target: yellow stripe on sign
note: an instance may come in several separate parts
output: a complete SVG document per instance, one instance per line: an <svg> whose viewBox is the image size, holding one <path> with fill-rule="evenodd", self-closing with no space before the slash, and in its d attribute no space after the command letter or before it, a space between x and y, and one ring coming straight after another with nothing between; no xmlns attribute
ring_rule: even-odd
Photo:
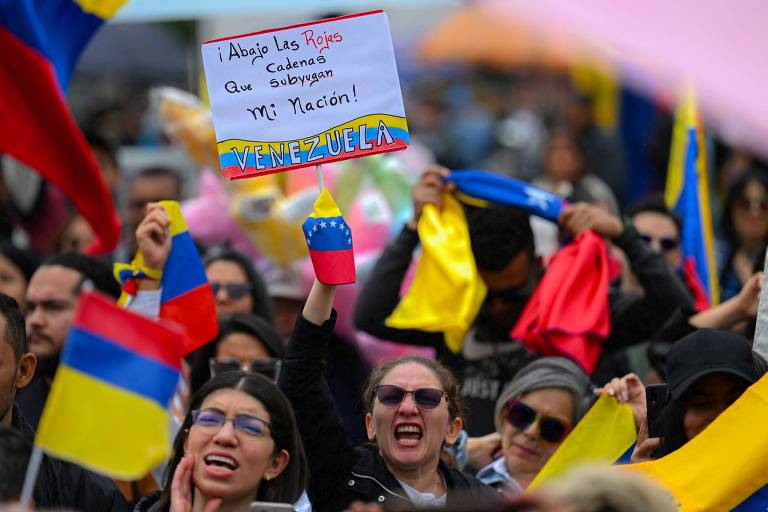
<svg viewBox="0 0 768 512"><path fill-rule="evenodd" d="M61 364L54 380L38 427L35 444L51 455L76 463L112 477L127 480L135 480L144 476L154 467L166 461L170 454L169 413L154 402L121 390L69 367Z"/></svg>
<svg viewBox="0 0 768 512"><path fill-rule="evenodd" d="M180 204L176 201L165 200L159 203L165 208L170 220L170 233L172 237L184 232L188 230L187 226L181 211Z"/></svg>
<svg viewBox="0 0 768 512"><path fill-rule="evenodd" d="M97 16L105 20L107 20L114 16L119 9L125 4L127 0L72 0L80 6L83 11Z"/></svg>

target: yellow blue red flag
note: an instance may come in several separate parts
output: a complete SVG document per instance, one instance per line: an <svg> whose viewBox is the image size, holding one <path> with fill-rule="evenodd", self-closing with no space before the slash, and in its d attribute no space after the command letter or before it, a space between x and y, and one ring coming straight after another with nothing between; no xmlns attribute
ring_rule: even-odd
<svg viewBox="0 0 768 512"><path fill-rule="evenodd" d="M693 91L687 91L676 113L665 194L666 205L674 210L683 220L683 227L681 241L684 260L684 271L696 276L703 287L709 299L709 304L713 305L719 303L719 289L714 252L714 240L710 205L709 178L707 170L705 137L698 114Z"/></svg>
<svg viewBox="0 0 768 512"><path fill-rule="evenodd" d="M339 209L327 189L323 188L318 198L314 204L313 211L304 222L302 227L317 279L322 283L335 285L354 283L356 279L351 228L344 220Z"/></svg>
<svg viewBox="0 0 768 512"><path fill-rule="evenodd" d="M150 469L167 460L170 453L170 417L168 408L179 379L183 332L174 325L163 324L121 308L109 300L93 292L86 292L81 297L72 327L39 424L35 441L36 445L52 455L71 461L116 478L134 480L146 475Z"/></svg>
<svg viewBox="0 0 768 512"><path fill-rule="evenodd" d="M99 167L66 104L64 96L71 72L80 54L98 28L124 4L126 0L1 0L0 5L0 105L0 153L9 154L38 172L70 197L78 209L92 226L98 237L93 252L103 252L113 249L119 240L120 224L111 196L104 182Z"/></svg>

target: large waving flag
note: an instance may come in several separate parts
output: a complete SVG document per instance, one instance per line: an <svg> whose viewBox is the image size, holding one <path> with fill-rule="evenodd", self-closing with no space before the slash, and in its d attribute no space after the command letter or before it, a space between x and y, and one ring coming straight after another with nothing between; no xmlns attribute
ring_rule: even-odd
<svg viewBox="0 0 768 512"><path fill-rule="evenodd" d="M557 221L565 203L563 199L552 193L519 180L485 171L473 170L459 170L451 173L448 181L455 183L458 191L458 198L466 203L478 206L485 206L489 203L493 203L517 207L533 215L555 222Z"/></svg>
<svg viewBox="0 0 768 512"><path fill-rule="evenodd" d="M170 234L172 238L172 247L164 268L159 272L161 291L160 317L174 321L185 328L187 334L182 353L186 354L212 340L218 334L218 324L215 308L215 299L210 285L207 279L201 259L182 215L179 203L175 201L161 201L160 204L165 208L170 220ZM124 292L119 301L124 305L131 294L135 293L135 284L132 279L147 269L143 266L143 254L139 250L132 264L115 264L115 275L123 285Z"/></svg>
<svg viewBox="0 0 768 512"><path fill-rule="evenodd" d="M167 460L170 453L170 417L167 409L179 378L182 332L175 326L162 324L118 307L112 302L91 291L82 295L39 425L35 441L36 445L54 456L69 460L116 478L131 480L145 476L150 469Z"/></svg>
<svg viewBox="0 0 768 512"><path fill-rule="evenodd" d="M666 203L683 219L682 246L685 267L689 275L695 275L703 286L711 305L719 303L719 289L714 252L714 240L710 207L709 178L707 171L705 140L692 91L688 91L678 109L676 114L665 194Z"/></svg>
<svg viewBox="0 0 768 512"><path fill-rule="evenodd" d="M304 222L302 227L317 279L322 283L333 285L354 283L356 279L351 228L344 220L339 209L327 189L323 188L318 198L314 204L314 210Z"/></svg>
<svg viewBox="0 0 768 512"><path fill-rule="evenodd" d="M654 479L670 491L680 503L680 512L705 511L726 511L738 506L741 511L766 510L766 492L763 488L768 482L768 438L765 434L765 426L768 421L768 374L744 392L738 400L722 413L703 431L676 451L658 460L627 466L626 468L644 473Z"/></svg>
<svg viewBox="0 0 768 512"><path fill-rule="evenodd" d="M461 204L449 194L444 194L442 211L432 204L426 205L418 224L418 231L423 249L412 284L393 312L385 321L387 326L403 329L418 329L430 332L443 332L446 346L455 353L460 352L467 332L475 319L487 293L487 288L478 273L472 251L467 223Z"/></svg>
<svg viewBox="0 0 768 512"><path fill-rule="evenodd" d="M119 219L97 163L65 103L64 95L71 72L81 52L97 29L121 7L125 0L0 0L0 114L0 152L8 154L35 170L69 196L99 237L94 251L109 251L118 244L120 230Z"/></svg>
<svg viewBox="0 0 768 512"><path fill-rule="evenodd" d="M614 463L635 443L636 435L632 411L629 405L620 403L612 397L604 393L579 422L531 483L530 488L534 488L551 478L559 476L574 468L587 463Z"/></svg>

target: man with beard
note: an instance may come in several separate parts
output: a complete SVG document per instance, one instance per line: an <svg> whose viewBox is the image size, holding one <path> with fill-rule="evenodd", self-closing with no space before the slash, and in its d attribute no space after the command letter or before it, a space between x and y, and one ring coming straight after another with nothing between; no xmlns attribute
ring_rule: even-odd
<svg viewBox="0 0 768 512"><path fill-rule="evenodd" d="M543 263L536 257L533 235L527 214L513 207L493 205L487 208L465 206L472 248L479 275L488 287L486 299L465 339L460 353L454 354L445 346L443 333L386 327L385 321L399 303L401 286L420 238L415 228L425 204L442 205L442 193L451 188L443 181L448 175L446 168L434 167L425 172L413 189L414 217L382 253L359 296L354 321L357 328L377 337L404 343L435 347L439 359L453 369L462 384L462 395L470 411L464 426L471 436L481 436L494 431L494 405L504 385L511 380L520 368L538 356L531 353L519 342L510 339L510 333L545 271ZM603 351L614 350L649 338L675 308L693 313L693 302L680 280L676 278L662 256L649 248L634 229L603 209L587 203L577 203L565 207L559 226L570 235L590 229L624 250L632 270L647 290L644 296L624 293L614 286L609 293L611 332ZM588 303L573 306L587 309Z"/></svg>
<svg viewBox="0 0 768 512"><path fill-rule="evenodd" d="M78 297L81 287L86 280L91 282L95 289L117 299L120 293L120 288L107 265L91 257L75 253L69 253L53 257L37 269L31 278L26 293L27 310L26 317L26 328L30 351L37 357L37 369L31 383L18 394L17 403L32 426L36 428L58 365L60 354L72 324Z"/></svg>

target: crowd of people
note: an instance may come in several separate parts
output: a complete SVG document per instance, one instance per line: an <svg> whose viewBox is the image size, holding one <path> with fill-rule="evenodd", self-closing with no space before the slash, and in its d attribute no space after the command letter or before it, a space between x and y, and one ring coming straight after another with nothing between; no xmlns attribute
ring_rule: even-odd
<svg viewBox="0 0 768 512"><path fill-rule="evenodd" d="M138 481L114 480L45 454L34 490L34 508L93 511L248 511L252 501L281 504L298 511L449 509L453 510L628 511L677 509L671 496L640 476L603 467L584 468L529 491L529 486L601 394L631 405L638 437L630 462L656 459L674 452L698 435L768 370L768 362L752 350L768 227L768 172L755 164L735 174L723 196L719 278L721 303L712 306L684 261L681 243L685 222L656 195L626 206L621 154L590 118L588 99L576 95L568 106L565 122L550 127L533 166L530 154L515 174L568 199L555 228L512 206L463 204L475 265L487 292L458 352L448 349L443 332L391 327L386 320L400 304L420 242L419 221L428 204L441 208L446 195L455 193L448 169L434 164L421 171L412 189L413 214L376 258L348 315L356 329L386 342L432 348L435 356L408 355L371 364L356 344L337 329L336 287L315 280L310 289L297 284L288 291L249 256L229 246L198 247L215 300L219 335L185 358L182 379L171 407L176 421L171 459ZM75 212L52 233L39 222L64 199L43 183L35 211L9 216L0 245L0 507L18 500L38 424L73 320L78 297L85 283L116 300L121 291L110 266L142 250L147 267L162 269L170 253L169 219L158 201L182 199L182 178L170 168L153 166L132 175L124 203L125 232L119 248L108 257L83 255L94 234ZM589 230L607 246L612 269L606 295L610 328L593 371L567 357L543 356L510 335L560 247ZM431 138L428 109L436 107L425 100L414 112L424 114L414 122L414 141L445 165L458 158L455 147L443 147ZM118 165L111 145L94 136L90 143L116 196ZM666 383L662 414L648 425L646 385ZM155 284L140 290L128 309L156 317L158 305L141 298ZM593 303L570 304L575 311L589 311ZM9 198L19 194L18 184L7 183ZM29 231L22 245L17 232Z"/></svg>

